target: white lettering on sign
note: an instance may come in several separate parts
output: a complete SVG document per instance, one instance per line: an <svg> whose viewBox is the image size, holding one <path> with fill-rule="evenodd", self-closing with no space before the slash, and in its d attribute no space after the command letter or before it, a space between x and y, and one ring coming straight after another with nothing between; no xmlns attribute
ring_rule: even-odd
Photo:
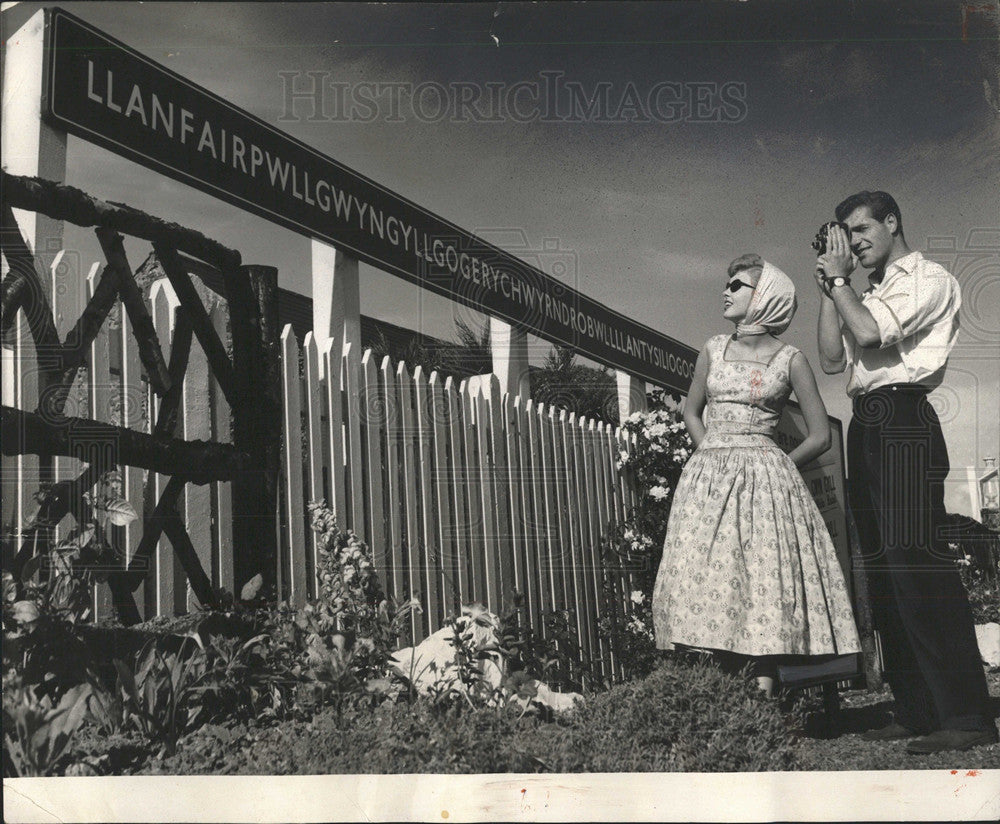
<svg viewBox="0 0 1000 824"><path fill-rule="evenodd" d="M692 377L694 361L673 355L543 291L538 285L522 280L516 272L505 271L447 239L431 237L403 219L335 186L332 182L236 134L217 126L180 106L179 125L175 121L175 105L125 78L87 59L87 100L183 145L195 144L195 151L256 181L262 171L270 186L321 212L425 261L532 310L542 310L546 317L562 325L573 336L582 334L606 346L686 378Z"/></svg>

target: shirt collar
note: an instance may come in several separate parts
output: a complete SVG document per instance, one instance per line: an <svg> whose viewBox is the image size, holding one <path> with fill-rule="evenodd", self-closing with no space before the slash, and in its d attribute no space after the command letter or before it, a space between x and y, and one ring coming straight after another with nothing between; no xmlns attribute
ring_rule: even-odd
<svg viewBox="0 0 1000 824"><path fill-rule="evenodd" d="M881 281L877 284L870 284L864 293L869 293L874 291L885 284L891 275L896 273L897 270L911 275L923 258L921 251L912 251L888 265L885 273Z"/></svg>
<svg viewBox="0 0 1000 824"><path fill-rule="evenodd" d="M890 267L897 267L907 274L911 274L918 264L922 261L923 257L921 251L913 251L890 264Z"/></svg>

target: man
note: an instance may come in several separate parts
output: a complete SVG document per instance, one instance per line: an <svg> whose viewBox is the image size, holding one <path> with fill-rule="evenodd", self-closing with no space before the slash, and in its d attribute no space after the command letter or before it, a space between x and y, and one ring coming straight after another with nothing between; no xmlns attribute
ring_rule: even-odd
<svg viewBox="0 0 1000 824"><path fill-rule="evenodd" d="M948 355L957 338L961 298L957 280L942 267L909 249L904 236L900 209L888 193L863 191L848 198L836 208L837 220L847 224L850 234L831 226L826 253L818 258L816 278L822 294L817 338L822 368L830 375L848 369L848 393L853 399L853 414L848 433L849 503L857 525L875 625L881 636L886 678L897 702L894 723L865 734L866 740L912 739L906 747L911 754L965 749L998 741L968 599L956 566L939 532L944 520L943 484L950 465L938 417L928 401L928 392L941 383ZM849 278L857 263L870 270L868 288L858 295Z"/></svg>

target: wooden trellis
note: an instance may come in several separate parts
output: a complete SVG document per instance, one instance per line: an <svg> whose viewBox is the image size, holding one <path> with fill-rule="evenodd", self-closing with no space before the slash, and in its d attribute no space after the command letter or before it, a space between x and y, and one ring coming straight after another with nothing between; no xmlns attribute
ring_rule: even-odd
<svg viewBox="0 0 1000 824"><path fill-rule="evenodd" d="M208 608L217 598L177 508L187 484L232 481L234 577L237 587L259 572L264 576L265 593L274 582L274 558L277 551L276 514L282 414L276 270L272 267L241 265L240 254L196 232L121 204L99 201L79 189L36 178L3 174L2 252L10 267L2 282L2 334L9 335L18 311L23 310L36 353L39 388L37 409L28 410L2 405L2 448L4 455L39 455L41 480L55 480L51 462L55 456L80 457L100 452L108 464L150 469L148 487L156 473L170 477L144 521L141 539L129 554L128 563L110 573L109 584L121 621L133 624L141 619L132 593L141 586L161 535L167 537L200 603ZM64 414L68 395L107 316L119 297L131 323L142 367L158 403L155 428L149 433ZM58 336L52 309L37 272L34 256L20 233L12 208L42 213L53 219L94 228L106 261L89 303L64 340ZM233 413L232 444L180 439L175 434L192 339L198 340L213 375ZM180 302L168 363L164 358L153 322L126 256L122 234L149 241ZM221 273L229 308L232 343L231 359L188 274L193 257ZM57 523L96 482L100 467L91 461L79 477L50 486L41 498L38 522ZM43 532L25 537L13 565L16 573L51 537Z"/></svg>

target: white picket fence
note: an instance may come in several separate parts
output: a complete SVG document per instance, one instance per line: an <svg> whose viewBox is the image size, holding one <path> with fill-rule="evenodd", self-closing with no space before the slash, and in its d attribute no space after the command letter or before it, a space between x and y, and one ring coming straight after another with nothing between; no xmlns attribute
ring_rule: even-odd
<svg viewBox="0 0 1000 824"><path fill-rule="evenodd" d="M413 641L435 631L465 604L479 602L496 613L510 606L515 590L520 593L531 625L541 630L545 613L566 609L583 649L610 672L611 654L597 628L608 609L623 610L630 592L626 575L611 576L612 599L602 591L601 538L634 504L635 491L617 469L618 452L632 448L618 428L522 397L502 394L495 374L461 381L382 360L352 344L345 347L340 370L332 369L330 345L320 347L310 331L301 348L289 324L281 336L284 409L277 579L281 596L296 606L317 595L317 542L308 522L307 502L328 500L342 528L354 530L370 547L386 593L399 600L417 596L423 608L412 620ZM79 381L66 413L153 433L158 403L145 382L127 315L118 302L93 343L85 380ZM188 484L182 498L187 531L213 586L235 591L230 483L218 482L201 486ZM230 410L196 338L191 344L176 435L187 439L230 441ZM184 613L198 606L167 538L161 538L137 604L143 617ZM172 352L180 305L167 279L159 279L149 291L150 312L166 359ZM125 496L140 514L154 505L168 478L121 466ZM224 299L193 279L222 341L227 339L228 316ZM18 476L18 500L4 509L16 509L18 523L32 513L33 471ZM129 561L142 536L142 518L115 532L114 541ZM112 605L105 585L95 591L95 618L108 618ZM72 458L56 461L56 480L77 476L81 465ZM30 338L23 329L14 362L31 360ZM88 300L96 286L100 268L94 264L86 280ZM30 409L32 399L18 389L15 405ZM339 374L338 387L325 376Z"/></svg>
<svg viewBox="0 0 1000 824"><path fill-rule="evenodd" d="M300 348L289 325L282 334L284 425L280 580L293 605L316 593L317 545L304 516L306 501L328 499L342 522L370 544L387 593L399 599L416 595L423 609L414 615L412 631L416 641L437 629L464 604L479 602L496 613L509 606L514 590L520 593L531 624L540 628L545 612L570 609L582 648L594 657L611 660L596 627L606 609L599 545L612 520L620 523L635 494L617 471L618 451L629 448L620 432L601 422L501 392L496 375L461 381L399 364L394 368L387 356L378 364L369 349L359 359L350 345L344 354L339 388L331 385L330 347L319 348L311 332L304 341L303 375L299 373ZM618 580L617 605L624 606L625 583Z"/></svg>

